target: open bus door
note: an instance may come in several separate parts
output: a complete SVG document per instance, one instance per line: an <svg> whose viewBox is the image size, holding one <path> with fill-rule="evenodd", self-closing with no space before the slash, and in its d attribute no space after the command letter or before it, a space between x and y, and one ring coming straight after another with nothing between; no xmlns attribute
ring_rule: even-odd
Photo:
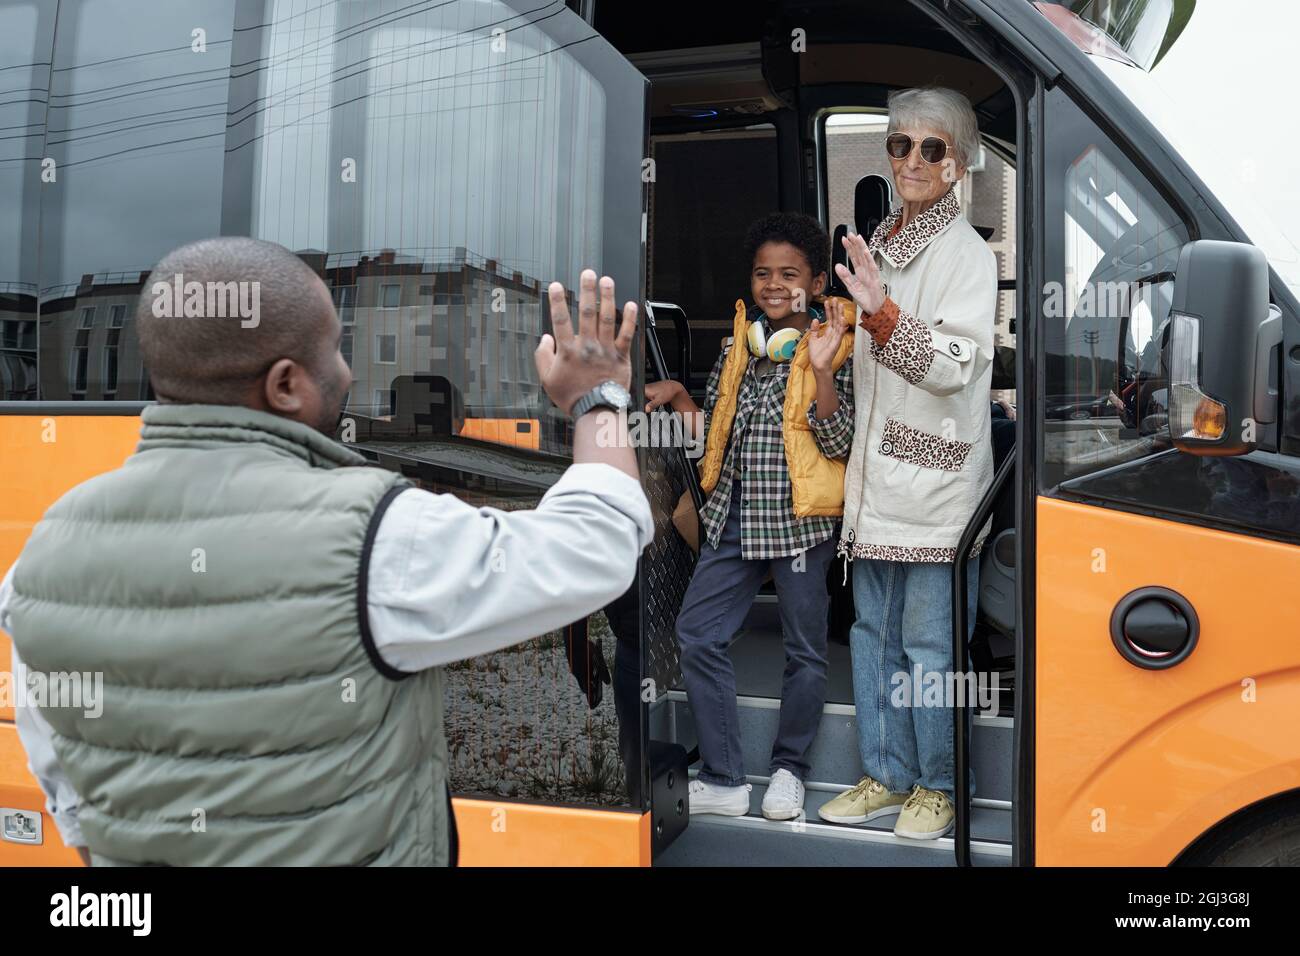
<svg viewBox="0 0 1300 956"><path fill-rule="evenodd" d="M171 247L216 234L250 235L294 248L329 284L344 326L343 351L354 372L341 439L426 488L504 510L533 506L569 463L570 432L537 383L531 355L547 324L545 287L556 278L572 290L587 265L613 277L623 299L644 300L642 252L647 81L588 22L564 5L512 0L455 0L394 8L377 0L327 0L304 17L298 5L277 0L182 0L126 16L116 4L7 4L0 8L0 29L19 91L0 107L1 125L26 132L0 144L0 314L4 400L0 405L0 569L7 570L45 509L71 486L122 463L135 447L142 404L152 398L134 334L134 308L149 270ZM446 723L462 864L648 864L650 839L642 748L622 749L613 695L603 692L616 650L606 615L600 614L565 631L446 668ZM0 865L76 862L48 815L7 709L0 711ZM617 709L634 738L642 735L638 628L633 628L631 710ZM195 25L203 26L203 56L191 50ZM652 459L643 463L653 497L657 471ZM8 671L9 642L0 639L0 669Z"/></svg>

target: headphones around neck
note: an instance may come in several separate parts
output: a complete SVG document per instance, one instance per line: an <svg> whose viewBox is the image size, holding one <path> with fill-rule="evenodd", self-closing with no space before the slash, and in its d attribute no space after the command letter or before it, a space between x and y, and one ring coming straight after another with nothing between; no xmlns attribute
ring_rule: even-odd
<svg viewBox="0 0 1300 956"><path fill-rule="evenodd" d="M795 328L784 328L768 336L766 332L766 323L762 320L750 322L746 334L747 345L751 355L761 358L766 357L775 363L784 363L792 360L802 333Z"/></svg>
<svg viewBox="0 0 1300 956"><path fill-rule="evenodd" d="M760 314L759 318L750 323L746 332L746 340L750 354L759 358L766 357L776 364L787 363L792 360L803 333L798 329L787 327L768 335L766 316ZM821 319L820 310L810 307L808 311L814 318Z"/></svg>

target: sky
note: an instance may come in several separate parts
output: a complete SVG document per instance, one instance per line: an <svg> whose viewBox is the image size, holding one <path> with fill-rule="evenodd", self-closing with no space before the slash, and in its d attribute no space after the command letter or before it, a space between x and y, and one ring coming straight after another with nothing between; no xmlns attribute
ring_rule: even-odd
<svg viewBox="0 0 1300 956"><path fill-rule="evenodd" d="M1296 0L1200 0L1186 30L1151 75L1182 111L1187 130L1194 129L1220 154L1221 169L1251 195L1295 247L1300 247L1300 109L1296 105L1298 42L1300 38L1300 2Z"/></svg>

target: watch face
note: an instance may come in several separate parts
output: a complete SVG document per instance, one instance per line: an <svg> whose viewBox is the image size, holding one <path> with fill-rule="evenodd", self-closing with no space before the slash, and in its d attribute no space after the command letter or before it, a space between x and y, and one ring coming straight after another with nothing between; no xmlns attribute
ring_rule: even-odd
<svg viewBox="0 0 1300 956"><path fill-rule="evenodd" d="M600 386L601 396L607 401L619 408L625 408L631 405L631 397L628 391L616 382L608 381Z"/></svg>

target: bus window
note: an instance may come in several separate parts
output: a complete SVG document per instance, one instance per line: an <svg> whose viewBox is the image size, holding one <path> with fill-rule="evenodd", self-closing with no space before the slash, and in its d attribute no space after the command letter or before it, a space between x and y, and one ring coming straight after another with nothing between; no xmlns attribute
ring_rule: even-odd
<svg viewBox="0 0 1300 956"><path fill-rule="evenodd" d="M49 65L54 16L49 6L32 2L6 4L0 11L0 62L12 65L3 70L7 94L0 106L0 125L11 132L0 140L0 401L28 401L37 399L37 261L35 255L40 190L40 166L30 160L40 155L46 106L43 91L49 86Z"/></svg>
<svg viewBox="0 0 1300 956"><path fill-rule="evenodd" d="M44 152L52 173L40 188L40 292L39 375L43 400L138 401L148 394L134 329L136 303L148 272L160 256L177 245L221 232L222 180L233 4L211 0L170 4L142 20L129 2L64 5L58 11ZM203 54L189 48L195 24L204 25ZM119 55L106 59L103 44L111 41Z"/></svg>
<svg viewBox="0 0 1300 956"><path fill-rule="evenodd" d="M1062 92L1052 91L1053 106L1047 111L1047 211L1047 284L1043 301L1046 351L1043 459L1043 480L1050 485L1167 448L1167 384L1161 356L1161 340L1172 300L1173 274L1189 230L1166 201Z"/></svg>
<svg viewBox="0 0 1300 956"><path fill-rule="evenodd" d="M552 279L573 290L588 265L614 278L620 298L641 301L646 81L575 13L522 0L451 0L396 12L383 0L274 0L250 5L228 0L175 0L145 15L129 0L83 4L7 4L0 12L0 50L6 63L53 65L53 73L6 80L10 88L51 89L48 129L40 105L0 106L0 125L34 132L0 141L0 163L0 196L24 201L0 219L0 375L6 397L44 400L122 403L151 398L135 335L135 307L152 266L172 247L214 235L247 235L280 243L298 254L328 284L345 330L340 347L354 372L341 436L370 459L435 492L450 492L473 504L508 509L532 507L569 464L569 426L540 388L531 354L550 321L543 292ZM618 806L627 804L626 774L643 775L637 752L625 766L609 683L581 689L574 672L609 676L615 645L600 614L570 629L446 669L446 725L455 791ZM54 52L32 53L34 35L45 35ZM41 141L55 174L42 182ZM631 737L640 738L639 710L631 711Z"/></svg>
<svg viewBox="0 0 1300 956"><path fill-rule="evenodd" d="M300 249L330 285L347 330L353 381L345 414L360 451L432 491L452 493L471 504L510 510L533 506L569 463L569 425L541 390L531 354L549 325L544 290L556 278L575 290L581 269L591 265L614 278L621 299L640 299L643 118L633 106L645 98L645 81L572 13L528 4L463 0L427 5L396 16L376 1L324 3L318 13L302 17L299 2L266 3L260 29L237 33L235 59L260 64L239 85L225 176L249 187L227 197L223 226ZM602 657L582 665L593 672L613 669L614 642L602 614L574 628L446 668L446 726L453 788L457 793L618 806L628 801L611 688L588 697L578 689L570 659L577 651Z"/></svg>
<svg viewBox="0 0 1300 956"><path fill-rule="evenodd" d="M1295 467L1291 457L1260 452L1236 458L1205 457L1174 451L1169 435L1168 356L1167 335L1176 268L1191 231L1173 207L1062 91L1052 90L1047 111L1046 286L1043 299L1045 351L1041 487L1114 503L1122 508L1295 542L1300 524ZM1261 425L1261 437L1267 439L1271 425Z"/></svg>

